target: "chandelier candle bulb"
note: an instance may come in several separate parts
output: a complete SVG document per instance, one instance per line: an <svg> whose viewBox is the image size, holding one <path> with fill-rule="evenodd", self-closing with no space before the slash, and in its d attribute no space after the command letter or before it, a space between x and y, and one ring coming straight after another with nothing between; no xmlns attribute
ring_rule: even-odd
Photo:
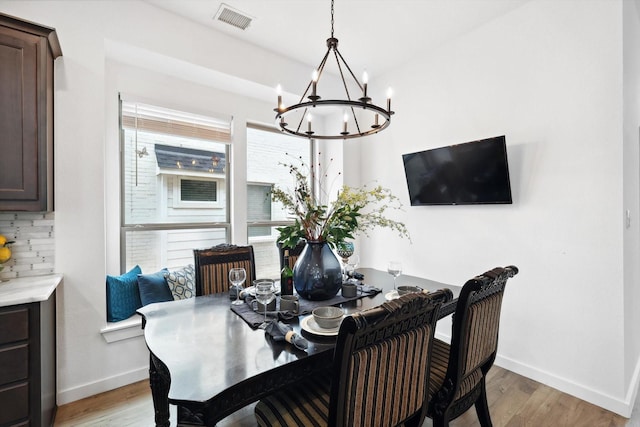
<svg viewBox="0 0 640 427"><path fill-rule="evenodd" d="M366 71L364 71L363 76L363 87L364 85L363 94L363 98L366 99L367 97L368 78L368 75Z"/></svg>
<svg viewBox="0 0 640 427"><path fill-rule="evenodd" d="M345 133L349 132L347 130L348 116L345 112L343 119L344 117L343 128L343 132Z"/></svg>
<svg viewBox="0 0 640 427"><path fill-rule="evenodd" d="M317 96L317 87L318 75L318 71L316 70L314 70L312 74L312 99Z"/></svg>
<svg viewBox="0 0 640 427"><path fill-rule="evenodd" d="M282 102L282 89L280 85L278 84L276 88L277 98L277 107L279 111L282 111L284 108L284 106Z"/></svg>
<svg viewBox="0 0 640 427"><path fill-rule="evenodd" d="M312 118L311 114L308 114L307 117L308 125L308 129L307 133L312 133L312 126L311 121L312 123Z"/></svg>
<svg viewBox="0 0 640 427"><path fill-rule="evenodd" d="M392 89L390 88L388 88L387 93L387 111L390 112L391 112L391 103Z"/></svg>

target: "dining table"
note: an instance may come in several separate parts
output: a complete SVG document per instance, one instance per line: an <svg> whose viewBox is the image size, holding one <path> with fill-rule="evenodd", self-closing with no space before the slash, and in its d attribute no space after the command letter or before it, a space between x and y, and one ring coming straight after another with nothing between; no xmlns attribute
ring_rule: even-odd
<svg viewBox="0 0 640 427"><path fill-rule="evenodd" d="M155 417L155 425L159 427L169 426L169 404L177 405L177 425L202 425L211 426L236 411L279 389L331 368L337 332L310 331L305 322L310 313L284 320L298 334L307 340L307 350L302 350L285 341L273 339L271 335L249 323L231 308L229 292L174 301L149 304L136 311L143 317L144 338L150 353L150 381ZM390 298L394 289L394 280L387 272L370 268L359 268L358 272L364 276L361 283L378 288L381 292L360 297L338 304L347 315L380 305ZM397 278L397 286L412 285L430 291L449 288L455 298L440 308L439 319L452 314L461 288L409 275L402 275Z"/></svg>

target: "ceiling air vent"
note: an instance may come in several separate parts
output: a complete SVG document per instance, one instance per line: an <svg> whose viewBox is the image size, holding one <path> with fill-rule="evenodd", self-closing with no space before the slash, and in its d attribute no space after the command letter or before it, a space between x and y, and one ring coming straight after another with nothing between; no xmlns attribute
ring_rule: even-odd
<svg viewBox="0 0 640 427"><path fill-rule="evenodd" d="M219 8L214 18L215 20L223 22L233 26L242 30L245 30L250 24L253 18L243 12L240 11L231 7L226 4L222 3Z"/></svg>

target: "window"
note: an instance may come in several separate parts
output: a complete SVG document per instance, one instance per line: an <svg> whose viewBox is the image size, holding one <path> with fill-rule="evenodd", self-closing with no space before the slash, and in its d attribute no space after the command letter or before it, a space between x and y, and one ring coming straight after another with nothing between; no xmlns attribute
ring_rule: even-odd
<svg viewBox="0 0 640 427"><path fill-rule="evenodd" d="M209 181L189 179L184 179L180 178L180 202L216 202L218 198L217 191L217 181Z"/></svg>
<svg viewBox="0 0 640 427"><path fill-rule="evenodd" d="M301 159L310 165L311 151L311 142L307 139L295 137L270 128L249 124L247 128L247 201L249 243L253 245L256 262L256 273L258 277L279 277L279 257L276 242L278 235L276 227L292 223L293 219L289 217L284 208L271 200L270 191L274 185L283 188L292 187L293 181L288 169L281 164L291 162Z"/></svg>
<svg viewBox="0 0 640 427"><path fill-rule="evenodd" d="M223 201L224 183L224 179L208 179L196 177L178 176L173 178L174 191L176 196L173 200L175 209L225 209Z"/></svg>
<svg viewBox="0 0 640 427"><path fill-rule="evenodd" d="M271 190L273 186L270 184L248 184L247 189L248 210L247 213L249 223L258 222L271 221ZM267 226L254 226L248 228L248 234L249 238L254 237L271 237L271 229Z"/></svg>
<svg viewBox="0 0 640 427"><path fill-rule="evenodd" d="M121 262L125 271L138 264L146 272L153 272L165 267L173 268L193 263L193 249L208 247L228 241L230 225L227 193L229 178L228 158L230 138L230 120L224 120L138 103L123 101L121 109L121 243Z"/></svg>

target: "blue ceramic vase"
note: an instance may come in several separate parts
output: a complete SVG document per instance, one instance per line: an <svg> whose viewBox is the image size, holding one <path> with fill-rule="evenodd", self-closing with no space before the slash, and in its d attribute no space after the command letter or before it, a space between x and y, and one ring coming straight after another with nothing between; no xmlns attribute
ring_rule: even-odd
<svg viewBox="0 0 640 427"><path fill-rule="evenodd" d="M298 294L303 298L311 300L324 300L329 299L335 296L341 288L342 282L342 278L341 265L337 257L326 242L307 241L306 245L295 264L293 271L294 286Z"/></svg>

